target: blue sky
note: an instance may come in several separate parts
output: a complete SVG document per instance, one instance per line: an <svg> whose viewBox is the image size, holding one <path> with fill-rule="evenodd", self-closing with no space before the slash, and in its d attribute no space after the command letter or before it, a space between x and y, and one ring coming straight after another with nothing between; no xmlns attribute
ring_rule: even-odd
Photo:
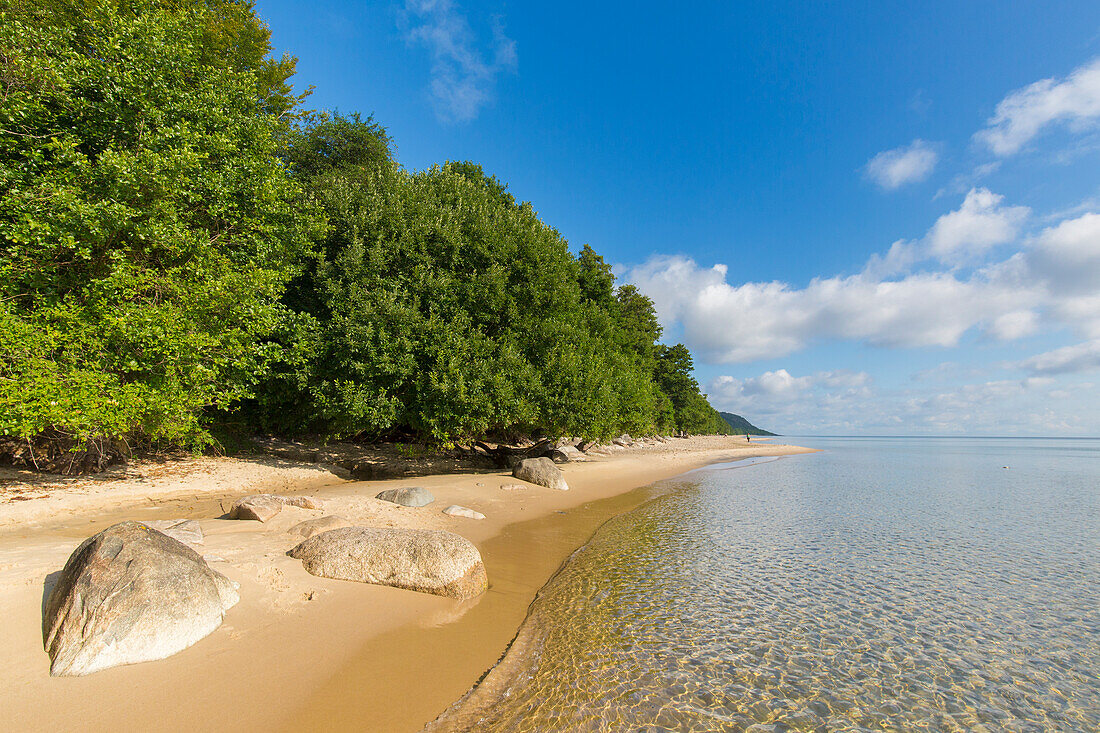
<svg viewBox="0 0 1100 733"><path fill-rule="evenodd" d="M1100 435L1100 4L1095 2L653 3L355 2L262 0L256 7L272 28L275 49L299 56L297 86L315 85L311 106L374 114L396 139L399 161L411 170L452 159L472 159L503 180L574 245L589 243L656 301L669 341L682 340L696 353L697 377L715 405L789 433Z"/></svg>

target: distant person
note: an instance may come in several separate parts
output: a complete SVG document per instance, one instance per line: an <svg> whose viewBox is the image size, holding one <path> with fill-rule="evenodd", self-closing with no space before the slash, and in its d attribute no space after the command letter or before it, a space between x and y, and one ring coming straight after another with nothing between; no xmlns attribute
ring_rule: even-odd
<svg viewBox="0 0 1100 733"><path fill-rule="evenodd" d="M747 433L745 434L746 442L751 442L750 437L751 436Z"/></svg>

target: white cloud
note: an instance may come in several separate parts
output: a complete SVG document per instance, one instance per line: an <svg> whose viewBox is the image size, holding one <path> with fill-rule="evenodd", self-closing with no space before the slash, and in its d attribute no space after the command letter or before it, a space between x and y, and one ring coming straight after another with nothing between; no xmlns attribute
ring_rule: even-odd
<svg viewBox="0 0 1100 733"><path fill-rule="evenodd" d="M941 216L936 222L926 237L928 253L935 258L949 262L969 260L994 246L1012 241L1017 236L1020 226L1030 213L1027 207L1002 206L1003 197L984 188L975 188L968 192L961 207L957 210Z"/></svg>
<svg viewBox="0 0 1100 733"><path fill-rule="evenodd" d="M968 264L979 258L993 247L1013 241L1030 214L1028 207L1003 205L1003 197L983 188L974 188L968 192L960 208L941 216L923 238L915 241L899 240L893 243L885 255L872 254L863 271L864 276L882 278L906 271L917 263L932 259L953 266Z"/></svg>
<svg viewBox="0 0 1100 733"><path fill-rule="evenodd" d="M1057 321L1070 325L1087 338L1100 338L1100 214L1088 213L1074 219L1069 219L1042 231L1030 244L1030 248L1012 265L1023 274L1018 276L1043 287L1048 312Z"/></svg>
<svg viewBox="0 0 1100 733"><path fill-rule="evenodd" d="M826 426L836 429L856 429L851 415L860 412L859 407L872 397L871 385L873 381L868 373L847 370L825 371L798 377L792 375L784 368L745 379L723 376L717 377L708 386L708 398L718 409L729 410L764 423L782 423L789 428L794 418L812 421L815 426ZM805 428L808 423L804 422L799 426Z"/></svg>
<svg viewBox="0 0 1100 733"><path fill-rule="evenodd" d="M1100 288L1100 214L1088 213L1074 219L1067 220L1043 231L1039 236L1028 256L1029 265L1035 274L1052 282L1059 291L1094 295Z"/></svg>
<svg viewBox="0 0 1100 733"><path fill-rule="evenodd" d="M976 134L975 138L986 145L995 155L1008 156L1017 152L1049 125L1063 122L1078 127L1088 126L1100 118L1100 58L1073 71L1065 80L1044 79L1009 94L998 104L994 116L987 122L987 127Z"/></svg>
<svg viewBox="0 0 1100 733"><path fill-rule="evenodd" d="M1076 373L1100 369L1100 340L1094 340L1057 349L1037 355L1019 363L1019 367L1034 374L1041 375Z"/></svg>
<svg viewBox="0 0 1100 733"><path fill-rule="evenodd" d="M1038 332L1039 328L1039 315L1032 310L1019 310L1003 314L995 318L988 328L989 333L999 340L1006 341L1020 339Z"/></svg>
<svg viewBox="0 0 1100 733"><path fill-rule="evenodd" d="M704 269L686 257L656 257L630 272L630 280L654 300L659 317L667 327L676 322L683 326L685 342L710 363L746 362L789 355L816 340L831 339L865 341L875 345L893 347L954 346L967 330L1019 309L1027 294L979 275L964 281L949 273L917 273L898 280L877 280L864 275L816 279L802 290L779 282L733 285L727 282L725 266ZM994 336L1005 333L1005 324Z"/></svg>
<svg viewBox="0 0 1100 733"><path fill-rule="evenodd" d="M711 382L708 389L710 401L719 409L735 412L766 428L782 432L893 434L1082 434L1100 432L1100 411L1091 384L1072 381L1070 377L1033 376L1023 379L985 380L954 387L934 386L879 390L865 372L837 371L795 376L782 369L742 379L722 375ZM955 369L957 365L945 364L935 372L952 372L951 376L973 378L977 374L972 369ZM1073 399L1078 410L1068 410L1054 402Z"/></svg>
<svg viewBox="0 0 1100 733"><path fill-rule="evenodd" d="M801 288L782 282L731 283L726 265L705 268L684 256L659 256L627 271L624 276L652 298L665 328L682 327L684 341L706 363L741 363L785 356L822 341L856 341L891 348L952 347L972 328L998 340L1017 340L1037 333L1043 326L1070 327L1083 339L1100 339L1100 214L1089 213L1054 224L1027 238L1019 232L1030 213L1026 207L1005 206L1003 198L984 189L973 189L958 210L942 215L921 240L895 242L885 255L873 255L858 275L816 278ZM1017 251L1002 261L987 261L992 246L1015 243ZM913 270L917 263L930 263L924 271Z"/></svg>
<svg viewBox="0 0 1100 733"><path fill-rule="evenodd" d="M878 153L865 166L865 174L883 189L894 190L906 184L925 180L932 172L938 161L938 154L934 146L920 139L916 139L909 145Z"/></svg>
<svg viewBox="0 0 1100 733"><path fill-rule="evenodd" d="M960 209L942 216L923 239L917 242L896 242L885 256L873 256L859 275L816 279L801 289L782 282L730 284L725 264L704 269L687 257L656 257L626 273L629 279L654 300L663 325L682 324L686 342L708 362L733 363L783 356L804 348L814 340L855 340L888 347L954 346L969 329L980 326L997 339L1019 338L1034 331L1038 324L1032 311L1038 295L1020 284L1020 267L982 270L963 278L950 271L911 273L897 279L886 279L931 256L949 262L962 262L1014 237L1029 211L1024 207L1003 207L1002 198L982 188L971 191Z"/></svg>
<svg viewBox="0 0 1100 733"><path fill-rule="evenodd" d="M432 57L431 92L437 115L445 121L466 121L474 119L483 107L491 101L497 77L503 71L515 71L517 59L515 42L507 37L499 20L493 20L491 58L479 46L479 41L466 18L451 0L407 0L402 20L407 27L407 39L428 47Z"/></svg>

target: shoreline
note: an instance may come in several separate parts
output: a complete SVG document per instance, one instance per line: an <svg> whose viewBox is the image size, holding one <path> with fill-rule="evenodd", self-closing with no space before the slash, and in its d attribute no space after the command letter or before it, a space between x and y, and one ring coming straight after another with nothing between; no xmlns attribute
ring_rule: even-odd
<svg viewBox="0 0 1100 733"><path fill-rule="evenodd" d="M254 486L230 491L214 477L211 491L181 491L170 481L151 493L145 486L81 502L70 515L59 511L62 500L34 502L50 510L44 517L29 500L0 507L0 611L8 619L0 638L10 668L2 690L9 726L24 729L64 728L75 720L86 730L218 728L224 730L321 729L418 730L462 697L501 657L526 616L532 598L561 565L605 521L645 502L644 487L707 465L754 456L813 452L793 446L741 443L727 437L712 437L652 448L632 449L596 461L562 465L572 490L563 493L531 486L519 491L502 491L499 485L515 482L507 472L449 474L385 481L328 483L305 481L297 492L279 488L279 476L269 490L308 494L325 500L325 511L288 508L267 523L217 519L231 498L266 488ZM213 568L241 584L242 602L228 612L222 627L187 650L164 660L105 670L83 678L49 678L40 633L43 584L82 539L120 520L154 518L197 518L207 535L203 551ZM397 589L313 577L284 552L297 543L285 531L298 521L328 514L343 515L357 524L448 529L471 539L481 549L490 580L490 591L465 603ZM421 484L437 495L435 504L415 509L388 505L373 498L381 489ZM439 510L454 502L487 514L484 521L447 517Z"/></svg>

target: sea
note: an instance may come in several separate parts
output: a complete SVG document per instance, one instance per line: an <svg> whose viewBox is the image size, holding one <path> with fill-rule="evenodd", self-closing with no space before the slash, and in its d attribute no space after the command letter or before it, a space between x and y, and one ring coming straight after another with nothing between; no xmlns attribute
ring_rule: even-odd
<svg viewBox="0 0 1100 733"><path fill-rule="evenodd" d="M786 438L782 440L823 450L819 453L715 465L654 487L651 501L606 523L540 591L512 648L476 691L452 710L447 727L484 731L1064 731L1100 731L1100 439L981 438Z"/></svg>

